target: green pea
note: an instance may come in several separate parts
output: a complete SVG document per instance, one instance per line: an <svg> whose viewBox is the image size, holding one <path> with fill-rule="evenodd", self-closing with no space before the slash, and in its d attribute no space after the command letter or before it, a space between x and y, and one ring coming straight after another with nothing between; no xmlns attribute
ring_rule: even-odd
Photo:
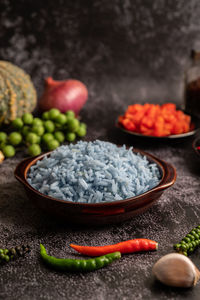
<svg viewBox="0 0 200 300"><path fill-rule="evenodd" d="M33 128L35 126L43 126L43 121L39 118L34 118L32 124Z"/></svg>
<svg viewBox="0 0 200 300"><path fill-rule="evenodd" d="M46 111L42 114L42 119L45 120L49 120L50 116L49 118L49 113L50 112Z"/></svg>
<svg viewBox="0 0 200 300"><path fill-rule="evenodd" d="M74 118L73 119L69 119L67 125L67 129L71 132L76 132L78 130L79 126L79 120Z"/></svg>
<svg viewBox="0 0 200 300"><path fill-rule="evenodd" d="M187 243L183 240L181 240L180 244L185 244Z"/></svg>
<svg viewBox="0 0 200 300"><path fill-rule="evenodd" d="M33 115L30 113L25 113L24 115L23 113L22 119L24 123L25 124L29 125L32 124L33 120Z"/></svg>
<svg viewBox="0 0 200 300"><path fill-rule="evenodd" d="M190 238L191 241L195 239L194 238L191 234L187 234L186 237Z"/></svg>
<svg viewBox="0 0 200 300"><path fill-rule="evenodd" d="M187 245L187 243L183 241L180 242L181 246L183 245Z"/></svg>
<svg viewBox="0 0 200 300"><path fill-rule="evenodd" d="M3 249L0 249L0 254L3 254L4 253Z"/></svg>
<svg viewBox="0 0 200 300"><path fill-rule="evenodd" d="M0 145L0 150L1 150L6 146L6 142L1 142Z"/></svg>
<svg viewBox="0 0 200 300"><path fill-rule="evenodd" d="M44 144L47 144L47 142L54 139L54 137L52 133L46 133L42 136L42 140Z"/></svg>
<svg viewBox="0 0 200 300"><path fill-rule="evenodd" d="M190 233L191 235L195 237L196 231L194 230L193 229Z"/></svg>
<svg viewBox="0 0 200 300"><path fill-rule="evenodd" d="M6 142L7 138L7 134L4 132L0 132L0 142Z"/></svg>
<svg viewBox="0 0 200 300"><path fill-rule="evenodd" d="M183 239L186 243L189 243L190 242L190 238L186 237Z"/></svg>
<svg viewBox="0 0 200 300"><path fill-rule="evenodd" d="M86 134L86 128L82 127L79 126L79 127L76 132L77 136L82 137L84 137Z"/></svg>
<svg viewBox="0 0 200 300"><path fill-rule="evenodd" d="M65 114L61 114L61 113L53 120L58 124L63 125L67 123L67 116Z"/></svg>
<svg viewBox="0 0 200 300"><path fill-rule="evenodd" d="M8 145L4 146L2 150L5 157L9 158L14 156L15 154L15 150L13 146L11 145Z"/></svg>
<svg viewBox="0 0 200 300"><path fill-rule="evenodd" d="M54 123L55 125L55 130L59 131L62 130L63 130L64 125L58 124L59 123Z"/></svg>
<svg viewBox="0 0 200 300"><path fill-rule="evenodd" d="M200 237L199 236L197 233L193 233L193 237L194 236L196 240Z"/></svg>
<svg viewBox="0 0 200 300"><path fill-rule="evenodd" d="M70 132L66 134L66 140L70 142L73 142L76 138L76 134L72 132Z"/></svg>
<svg viewBox="0 0 200 300"><path fill-rule="evenodd" d="M41 149L39 145L37 144L33 144L29 146L28 149L28 154L31 156L36 156L40 154L41 153Z"/></svg>
<svg viewBox="0 0 200 300"><path fill-rule="evenodd" d="M47 147L49 151L55 150L58 146L59 147L60 144L59 143L57 140L54 139L47 142Z"/></svg>
<svg viewBox="0 0 200 300"><path fill-rule="evenodd" d="M185 251L186 249L187 251L187 247L183 244L181 244L181 249Z"/></svg>
<svg viewBox="0 0 200 300"><path fill-rule="evenodd" d="M10 251L11 254L15 256L17 255L16 250L15 248L11 248Z"/></svg>
<svg viewBox="0 0 200 300"><path fill-rule="evenodd" d="M186 246L187 250L191 247L190 246L187 242Z"/></svg>
<svg viewBox="0 0 200 300"><path fill-rule="evenodd" d="M83 128L87 129L87 125L85 123L81 122L80 123L80 127L85 127Z"/></svg>
<svg viewBox="0 0 200 300"><path fill-rule="evenodd" d="M33 126L31 129L31 131L35 133L39 136L42 136L43 135L45 131L44 127L40 125L41 126Z"/></svg>
<svg viewBox="0 0 200 300"><path fill-rule="evenodd" d="M191 240L189 244L188 242L188 244L190 248L193 247L192 242Z"/></svg>
<svg viewBox="0 0 200 300"><path fill-rule="evenodd" d="M75 116L75 115L74 111L70 110L67 110L65 113L66 116L70 118L74 118Z"/></svg>
<svg viewBox="0 0 200 300"><path fill-rule="evenodd" d="M188 249L188 252L191 253L194 251L194 248L192 247Z"/></svg>
<svg viewBox="0 0 200 300"><path fill-rule="evenodd" d="M4 258L7 263L10 259L8 255L5 255Z"/></svg>
<svg viewBox="0 0 200 300"><path fill-rule="evenodd" d="M10 144L15 146L20 144L22 141L22 135L18 132L12 132L11 134L10 132L9 139Z"/></svg>
<svg viewBox="0 0 200 300"><path fill-rule="evenodd" d="M183 252L183 255L188 256L187 252L185 252L187 251Z"/></svg>
<svg viewBox="0 0 200 300"><path fill-rule="evenodd" d="M197 245L196 241L193 241L191 242L193 247L194 249Z"/></svg>
<svg viewBox="0 0 200 300"><path fill-rule="evenodd" d="M18 130L22 128L23 127L23 123L22 119L18 117L19 118L15 118L17 119L13 120L12 124L13 128L18 129Z"/></svg>
<svg viewBox="0 0 200 300"><path fill-rule="evenodd" d="M59 116L60 112L58 109L54 108L53 108L51 109L50 109L48 113L49 113L49 118L52 120L54 120Z"/></svg>
<svg viewBox="0 0 200 300"><path fill-rule="evenodd" d="M41 136L37 136L38 138L37 144L40 144L41 142Z"/></svg>
<svg viewBox="0 0 200 300"><path fill-rule="evenodd" d="M65 138L65 137L62 131L58 131L54 133L54 135L55 139L59 141L60 143L64 142Z"/></svg>
<svg viewBox="0 0 200 300"><path fill-rule="evenodd" d="M26 138L26 142L30 144L37 144L38 142L38 136L34 133L31 132L27 134Z"/></svg>
<svg viewBox="0 0 200 300"><path fill-rule="evenodd" d="M48 120L44 122L44 125L46 132L52 133L53 131L54 133L55 127L54 123L50 120Z"/></svg>
<svg viewBox="0 0 200 300"><path fill-rule="evenodd" d="M24 126L23 127L21 131L22 134L25 138L27 135L30 131L30 127L26 125Z"/></svg>

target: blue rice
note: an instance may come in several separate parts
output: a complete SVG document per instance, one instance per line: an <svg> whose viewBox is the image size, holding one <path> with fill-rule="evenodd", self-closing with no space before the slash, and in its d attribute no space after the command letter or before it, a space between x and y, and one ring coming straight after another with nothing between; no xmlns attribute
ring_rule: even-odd
<svg viewBox="0 0 200 300"><path fill-rule="evenodd" d="M82 203L101 203L125 199L142 194L159 184L161 177L160 171L155 163L151 163L145 156L133 153L133 148L126 149L125 145L120 148L111 143L97 140L93 142L88 142L80 141L76 144L63 145L52 152L50 156L46 156L31 167L26 179L33 188L46 195L59 199Z"/></svg>

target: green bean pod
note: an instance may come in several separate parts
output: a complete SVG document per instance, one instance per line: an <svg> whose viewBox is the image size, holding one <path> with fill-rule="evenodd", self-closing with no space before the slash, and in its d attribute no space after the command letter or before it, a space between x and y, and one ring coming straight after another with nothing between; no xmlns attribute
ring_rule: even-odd
<svg viewBox="0 0 200 300"><path fill-rule="evenodd" d="M64 258L66 259L57 258L53 256L49 256L46 251L45 247L41 244L40 245L40 254L43 261L49 266L57 270L65 271L82 272L87 272L96 270L104 267L111 263L115 260L120 258L121 257L121 253L120 252L116 252L112 253L102 256L90 259L82 260L84 259L72 259Z"/></svg>

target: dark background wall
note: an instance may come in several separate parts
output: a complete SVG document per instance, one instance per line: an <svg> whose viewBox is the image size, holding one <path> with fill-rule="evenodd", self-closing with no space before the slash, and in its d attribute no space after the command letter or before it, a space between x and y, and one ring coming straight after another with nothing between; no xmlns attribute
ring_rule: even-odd
<svg viewBox="0 0 200 300"><path fill-rule="evenodd" d="M40 97L43 87L44 77L51 76L56 79L75 78L82 80L88 86L90 97L86 107L83 113L85 118L90 119L86 111L96 108L100 119L105 117L105 108L110 116L109 120L113 122L117 114L123 110L129 104L135 102L157 102L172 101L182 105L183 72L188 62L190 50L200 38L200 4L198 0L185 1L171 0L144 1L120 0L109 1L105 0L87 1L67 1L61 0L51 1L0 0L0 59L11 61L24 69L31 75ZM109 124L104 121L107 128ZM105 107L109 101L110 105Z"/></svg>
<svg viewBox="0 0 200 300"><path fill-rule="evenodd" d="M0 0L0 60L7 60L26 70L31 76L36 87L39 98L42 92L45 77L51 76L55 79L75 78L85 82L89 91L89 99L81 113L83 120L88 126L87 140L99 138L118 143L125 143L149 152L171 163L177 170L177 180L173 187L167 190L153 207L144 214L122 224L112 225L101 228L76 228L60 225L42 216L30 202L20 184L15 179L13 174L16 166L23 158L24 152L17 154L15 158L5 160L0 166L0 247L29 243L32 249L30 256L0 267L0 299L72 299L125 299L199 299L200 285L193 289L180 290L167 288L155 282L151 275L153 263L163 255L172 251L172 245L179 240L192 228L198 225L200 212L199 201L199 167L192 146L192 141L165 143L137 141L114 129L114 123L118 115L124 111L128 104L150 102L162 103L168 101L183 104L182 94L184 71L189 62L190 49L200 41L200 0L112 0L90 0L53 0L44 1L34 0ZM122 260L109 268L86 274L61 274L57 272L50 272L39 260L39 243L43 242L51 254L66 257L73 253L65 246L72 242L79 244L92 245L111 244L137 237L142 237L154 239L159 242L159 252L123 256ZM199 249L191 257L199 269Z"/></svg>

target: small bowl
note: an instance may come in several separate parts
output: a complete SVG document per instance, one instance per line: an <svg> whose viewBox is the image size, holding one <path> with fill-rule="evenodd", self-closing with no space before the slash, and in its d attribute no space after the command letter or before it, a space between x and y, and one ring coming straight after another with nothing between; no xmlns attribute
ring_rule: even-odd
<svg viewBox="0 0 200 300"><path fill-rule="evenodd" d="M127 130L118 122L118 117L115 124L115 125L118 129L131 135L139 138L146 139L161 141L178 140L187 138L195 135L200 127L200 119L195 116L191 115L190 114L191 120L191 130L185 133L180 134L176 134L167 136L159 136L161 137L146 135L139 133ZM184 111L183 111L184 113L186 112ZM187 115L189 115L188 112Z"/></svg>
<svg viewBox="0 0 200 300"><path fill-rule="evenodd" d="M43 159L45 156L50 154L51 152L46 153L33 158L26 159L19 163L15 170L14 174L17 180L18 180L22 183L29 198L41 209L46 213L63 220L68 223L94 225L102 225L122 222L142 213L152 206L155 201L160 197L164 190L174 184L176 177L176 171L174 167L168 163L152 155L142 151L134 149L134 153L139 153L147 158L150 162L154 162L158 167L162 175L160 183L155 187L140 195L126 199L111 202L90 204L67 201L54 198L43 194L33 188L28 182L26 178L30 168L33 165L39 160Z"/></svg>

